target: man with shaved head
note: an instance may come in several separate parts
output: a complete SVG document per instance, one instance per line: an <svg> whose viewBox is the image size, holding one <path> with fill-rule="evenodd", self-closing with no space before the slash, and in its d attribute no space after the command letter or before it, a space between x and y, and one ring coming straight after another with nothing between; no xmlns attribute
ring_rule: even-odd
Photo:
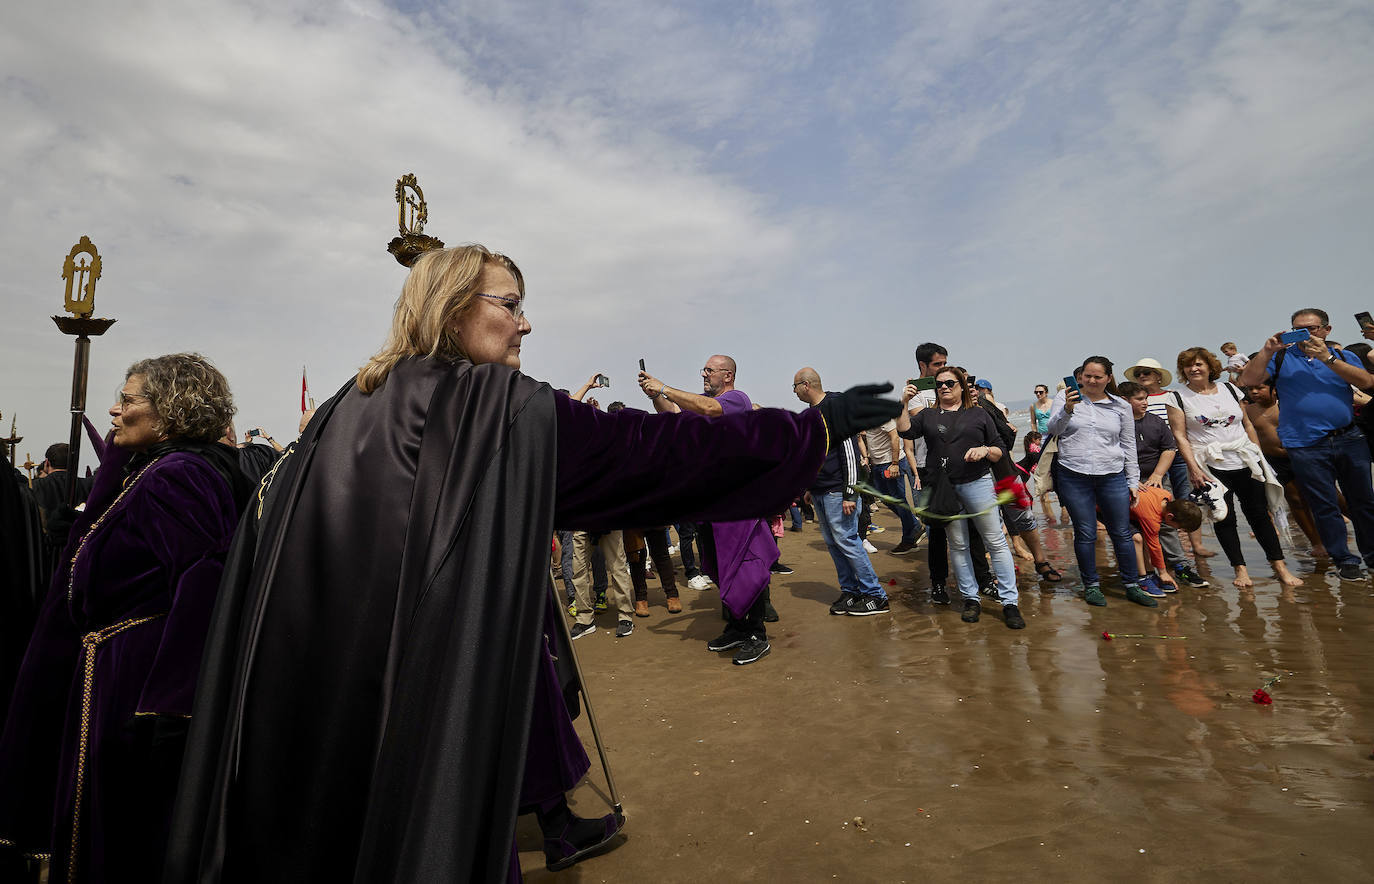
<svg viewBox="0 0 1374 884"><path fill-rule="evenodd" d="M830 614L864 616L889 612L889 600L877 578L858 533L858 493L853 486L858 479L858 457L856 437L848 437L828 452L808 493L816 509L818 525L837 572L841 594L830 607ZM794 374L793 393L804 403L813 408L827 397L840 395L826 393L816 369L804 366Z"/></svg>
<svg viewBox="0 0 1374 884"><path fill-rule="evenodd" d="M728 611L727 626L722 635L707 643L708 651L737 649L732 662L737 665L746 665L757 661L770 652L764 623L778 619L769 599L770 569L778 558L777 547L766 524L760 519L738 522L719 522L705 525L697 537L702 544L703 565L715 578ZM752 410L752 404L745 392L735 389L736 362L731 357L719 354L709 357L701 371L703 394L698 394L671 387L641 370L638 383L659 412L690 412L713 418ZM750 598L757 596L742 616L731 604L731 598Z"/></svg>

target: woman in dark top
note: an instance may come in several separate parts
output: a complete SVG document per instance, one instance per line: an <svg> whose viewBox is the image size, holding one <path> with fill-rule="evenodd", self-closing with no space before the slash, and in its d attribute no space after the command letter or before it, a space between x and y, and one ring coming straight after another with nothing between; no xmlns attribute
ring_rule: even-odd
<svg viewBox="0 0 1374 884"><path fill-rule="evenodd" d="M981 611L968 542L968 523L972 522L982 537L998 580L998 598L1002 602L1005 624L1014 630L1026 626L1017 606L1018 598L1012 555L1005 536L991 476L991 464L1005 455L993 419L980 408L974 407L966 374L956 367L946 367L936 374L936 404L908 416L907 405L919 395L916 387L908 384L903 393L903 409L897 420L898 434L908 439L923 438L928 446L927 467L945 472L966 513L978 513L970 519L955 519L948 524L947 533L956 578L964 600L963 621L976 623Z"/></svg>

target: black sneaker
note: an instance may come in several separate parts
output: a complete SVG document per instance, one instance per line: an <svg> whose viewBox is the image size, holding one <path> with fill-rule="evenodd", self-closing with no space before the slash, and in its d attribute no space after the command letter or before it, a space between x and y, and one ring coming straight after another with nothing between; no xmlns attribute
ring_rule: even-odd
<svg viewBox="0 0 1374 884"><path fill-rule="evenodd" d="M946 605L950 604L950 599L946 587L940 583L936 583L932 585L930 593L932 603L940 605Z"/></svg>
<svg viewBox="0 0 1374 884"><path fill-rule="evenodd" d="M890 608L889 600L885 597L881 598L869 595L855 595L850 598L845 610L846 614L854 616L867 616L889 612Z"/></svg>
<svg viewBox="0 0 1374 884"><path fill-rule="evenodd" d="M793 569L784 564L780 561L773 564L770 568L770 572L774 574L785 575L789 575L794 573Z"/></svg>
<svg viewBox="0 0 1374 884"><path fill-rule="evenodd" d="M773 623L778 622L780 618L778 613L771 603L766 601L764 608L763 621L767 623Z"/></svg>
<svg viewBox="0 0 1374 884"><path fill-rule="evenodd" d="M835 615L842 615L846 614L848 604L853 595L844 591L832 604L829 609L830 614Z"/></svg>
<svg viewBox="0 0 1374 884"><path fill-rule="evenodd" d="M915 540L902 540L889 551L893 554L904 554L909 552L915 548L916 544Z"/></svg>
<svg viewBox="0 0 1374 884"><path fill-rule="evenodd" d="M606 592L604 590L597 593L594 602L594 611L606 611L608 608L608 604Z"/></svg>
<svg viewBox="0 0 1374 884"><path fill-rule="evenodd" d="M1003 606L1003 613L1005 625L1010 629L1025 629L1026 623L1017 605L1013 604Z"/></svg>
<svg viewBox="0 0 1374 884"><path fill-rule="evenodd" d="M570 631L571 639L575 640L590 634L594 634L596 630L594 624L574 624Z"/></svg>
<svg viewBox="0 0 1374 884"><path fill-rule="evenodd" d="M734 665L747 665L757 661L771 652L771 647L766 639L755 636L749 636L747 640L743 641L732 661Z"/></svg>
<svg viewBox="0 0 1374 884"><path fill-rule="evenodd" d="M1209 582L1200 576L1192 567L1185 564L1175 568L1175 573L1177 578L1191 587L1196 588L1205 588L1209 587Z"/></svg>
<svg viewBox="0 0 1374 884"><path fill-rule="evenodd" d="M634 621L621 619L618 623L615 633L616 637L626 637L632 634L634 630Z"/></svg>
<svg viewBox="0 0 1374 884"><path fill-rule="evenodd" d="M716 652L728 650L741 646L748 640L748 636L742 635L738 633L726 631L716 638L708 642L706 646L708 651Z"/></svg>
<svg viewBox="0 0 1374 884"><path fill-rule="evenodd" d="M1366 579L1367 573L1359 564L1353 563L1347 563L1339 566L1338 571L1340 579L1346 581L1360 581Z"/></svg>
<svg viewBox="0 0 1374 884"><path fill-rule="evenodd" d="M978 591L981 595L988 597L995 598L998 594L998 583L994 578L994 581L986 586L981 586Z"/></svg>
<svg viewBox="0 0 1374 884"><path fill-rule="evenodd" d="M970 623L974 623L979 621L981 614L981 605L976 599L968 599L964 601L964 606L961 618L964 622Z"/></svg>

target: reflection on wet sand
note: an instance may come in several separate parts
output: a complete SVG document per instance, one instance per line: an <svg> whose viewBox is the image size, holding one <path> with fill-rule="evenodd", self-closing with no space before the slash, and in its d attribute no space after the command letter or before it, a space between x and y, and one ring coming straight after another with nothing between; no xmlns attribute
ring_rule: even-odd
<svg viewBox="0 0 1374 884"><path fill-rule="evenodd" d="M1332 569L1299 550L1288 557L1303 586L1284 590L1269 574L1257 544L1243 537L1256 586L1238 591L1223 560L1199 563L1210 589L1184 589L1146 610L1121 597L1108 551L1099 545L1107 608L1088 608L1080 599L1067 527L1045 529L1044 544L1066 579L1060 585L1033 583L1019 560L1025 631L1006 630L994 603L976 625L960 622L958 607L930 604L922 544L915 555L891 556L893 530L875 539L874 565L893 599L891 615L865 618L829 616L835 574L813 525L783 539L783 557L797 573L773 581L773 600L783 619L769 630L775 653L759 665L741 668L703 648L720 627L715 593L692 593L683 615L667 615L661 600L631 638L617 640L605 629L578 644L629 818L623 845L570 873L588 881L815 880L881 881L1004 880L1369 880L1374 862L1374 697L1371 693L1374 586L1340 582ZM520 828L526 878L547 881L535 829ZM574 796L583 813L601 812L599 768ZM1101 638L1103 631L1185 636L1184 640ZM1251 693L1274 675L1273 706L1255 705Z"/></svg>

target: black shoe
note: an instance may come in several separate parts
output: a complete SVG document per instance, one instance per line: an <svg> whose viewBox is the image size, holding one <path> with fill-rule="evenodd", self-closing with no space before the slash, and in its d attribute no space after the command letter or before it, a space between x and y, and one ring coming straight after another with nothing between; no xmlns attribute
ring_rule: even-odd
<svg viewBox="0 0 1374 884"><path fill-rule="evenodd" d="M1174 570L1177 578L1191 587L1196 588L1205 588L1209 587L1209 582L1200 576L1191 566L1185 565L1181 565Z"/></svg>
<svg viewBox="0 0 1374 884"><path fill-rule="evenodd" d="M616 637L626 637L632 634L634 630L634 621L622 619L618 623L615 633Z"/></svg>
<svg viewBox="0 0 1374 884"><path fill-rule="evenodd" d="M780 618L778 613L771 602L765 602L763 618L763 621L767 623L773 623L778 622Z"/></svg>
<svg viewBox="0 0 1374 884"><path fill-rule="evenodd" d="M915 548L916 544L915 540L903 540L893 547L890 551L893 554L903 554L909 552Z"/></svg>
<svg viewBox="0 0 1374 884"><path fill-rule="evenodd" d="M782 575L789 575L794 573L793 569L784 564L780 561L779 561L770 566L770 573Z"/></svg>
<svg viewBox="0 0 1374 884"><path fill-rule="evenodd" d="M575 624L570 631L571 639L575 640L590 634L596 633L594 624Z"/></svg>
<svg viewBox="0 0 1374 884"><path fill-rule="evenodd" d="M997 588L998 584L995 578L992 582L985 586L981 586L978 591L981 595L994 598L998 595Z"/></svg>
<svg viewBox="0 0 1374 884"><path fill-rule="evenodd" d="M738 633L726 631L716 638L707 643L706 647L708 651L716 652L728 650L741 646L748 640L748 636L742 635Z"/></svg>
<svg viewBox="0 0 1374 884"><path fill-rule="evenodd" d="M835 615L842 615L846 614L849 601L853 597L851 593L841 593L840 597L833 602L829 609L830 614Z"/></svg>
<svg viewBox="0 0 1374 884"><path fill-rule="evenodd" d="M845 610L846 614L854 616L867 616L890 612L890 601L885 597L881 598L869 595L855 595L850 598Z"/></svg>
<svg viewBox="0 0 1374 884"><path fill-rule="evenodd" d="M946 605L950 604L950 599L946 587L940 583L935 583L930 590L932 604Z"/></svg>
<svg viewBox="0 0 1374 884"><path fill-rule="evenodd" d="M544 848L546 856L546 868L551 871L559 871L570 867L581 860L606 849L623 825L623 818L612 814L598 819L584 819L571 815L561 834L554 836L545 835Z"/></svg>
<svg viewBox="0 0 1374 884"><path fill-rule="evenodd" d="M1026 623L1017 605L1013 604L1003 606L1003 613L1005 625L1010 629L1025 629Z"/></svg>
<svg viewBox="0 0 1374 884"><path fill-rule="evenodd" d="M771 647L766 639L751 635L746 641L742 642L740 649L735 655L732 661L734 665L747 665L757 661L771 652Z"/></svg>
<svg viewBox="0 0 1374 884"><path fill-rule="evenodd" d="M1360 581L1365 580L1367 575L1365 570L1359 564L1353 563L1347 563L1339 566L1338 571L1340 579L1346 581Z"/></svg>
<svg viewBox="0 0 1374 884"><path fill-rule="evenodd" d="M964 622L970 623L974 623L979 621L981 614L981 605L977 600L969 599L964 601L964 606L961 618Z"/></svg>
<svg viewBox="0 0 1374 884"><path fill-rule="evenodd" d="M788 527L788 531L795 532L799 532L803 529L801 525L792 525Z"/></svg>

